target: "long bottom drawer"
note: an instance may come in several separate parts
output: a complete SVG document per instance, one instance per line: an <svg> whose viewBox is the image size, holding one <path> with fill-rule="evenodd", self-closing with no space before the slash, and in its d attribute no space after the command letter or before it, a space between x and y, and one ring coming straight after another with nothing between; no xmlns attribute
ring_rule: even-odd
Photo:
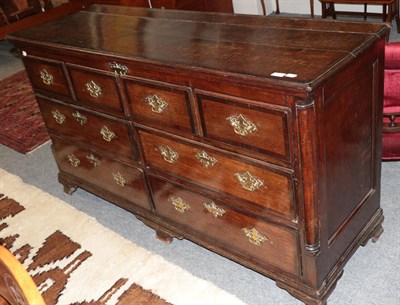
<svg viewBox="0 0 400 305"><path fill-rule="evenodd" d="M203 236L211 243L215 240L226 248L232 249L232 253L240 253L263 262L295 275L299 275L297 231L270 223L239 213L223 203L215 201L189 190L153 176L149 177L156 213Z"/></svg>
<svg viewBox="0 0 400 305"><path fill-rule="evenodd" d="M52 138L54 155L59 169L70 174L99 187L116 195L132 202L147 209L151 209L143 173L141 169L131 166L109 159L98 152L87 149L80 148L69 142L65 141L53 136Z"/></svg>

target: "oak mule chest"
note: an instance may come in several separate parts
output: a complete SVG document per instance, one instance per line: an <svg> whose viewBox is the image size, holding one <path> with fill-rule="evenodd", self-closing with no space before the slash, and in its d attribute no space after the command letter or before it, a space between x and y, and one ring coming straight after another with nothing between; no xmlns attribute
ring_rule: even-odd
<svg viewBox="0 0 400 305"><path fill-rule="evenodd" d="M325 304L343 270L344 265L357 248L372 238L377 239L382 231L383 214L380 207L381 131L384 44L388 26L376 23L341 23L335 21L204 13L105 6L98 5L58 20L13 34L9 38L20 50L51 138L54 156L59 168L59 180L69 194L79 187L95 194L129 211L157 232L159 238L169 242L174 237L188 239L274 279L277 285L308 305Z"/></svg>

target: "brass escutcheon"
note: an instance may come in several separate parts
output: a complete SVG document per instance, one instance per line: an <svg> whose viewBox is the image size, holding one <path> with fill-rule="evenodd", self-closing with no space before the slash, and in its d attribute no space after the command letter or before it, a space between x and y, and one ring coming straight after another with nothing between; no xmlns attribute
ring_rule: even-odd
<svg viewBox="0 0 400 305"><path fill-rule="evenodd" d="M204 207L216 218L217 218L224 215L226 211L223 209L219 207L213 202L209 203L203 203Z"/></svg>
<svg viewBox="0 0 400 305"><path fill-rule="evenodd" d="M70 154L67 156L68 160L73 167L78 167L80 163L80 161L74 154Z"/></svg>
<svg viewBox="0 0 400 305"><path fill-rule="evenodd" d="M176 162L179 157L179 154L168 146L169 145L165 145L160 147L159 148L159 149L164 160L169 163L173 163Z"/></svg>
<svg viewBox="0 0 400 305"><path fill-rule="evenodd" d="M265 236L261 234L254 228L243 228L242 231L244 231L250 242L255 245L259 246L264 242L268 240L269 239Z"/></svg>
<svg viewBox="0 0 400 305"><path fill-rule="evenodd" d="M53 84L54 80L53 74L52 76L46 69L42 69L40 72L40 76L44 84L49 85Z"/></svg>
<svg viewBox="0 0 400 305"><path fill-rule="evenodd" d="M56 121L59 124L63 124L65 121L65 116L62 114L56 109L57 110L55 110L51 112L53 117Z"/></svg>
<svg viewBox="0 0 400 305"><path fill-rule="evenodd" d="M183 201L184 200L180 197L171 197L167 200L173 205L174 205L175 210L176 210L181 213L183 213L189 210L190 209L190 205Z"/></svg>
<svg viewBox="0 0 400 305"><path fill-rule="evenodd" d="M91 81L85 84L86 89L92 97L97 98L101 96L102 92L102 90L100 86L96 84L92 79Z"/></svg>
<svg viewBox="0 0 400 305"><path fill-rule="evenodd" d="M230 116L226 118L230 124L234 129L234 132L240 135L245 136L252 133L257 131L257 128L255 124L248 120L246 120L242 114L241 114L234 116Z"/></svg>
<svg viewBox="0 0 400 305"><path fill-rule="evenodd" d="M109 66L111 70L113 70L115 74L120 75L125 75L127 73L128 69L125 65L121 64L118 63L114 61L114 62L109 63L108 66Z"/></svg>
<svg viewBox="0 0 400 305"><path fill-rule="evenodd" d="M254 191L264 185L263 181L257 178L258 177L253 177L247 170L246 172L240 173L236 173L234 174L244 189L251 191Z"/></svg>
<svg viewBox="0 0 400 305"><path fill-rule="evenodd" d="M73 112L72 115L76 120L79 124L83 126L87 122L87 118L84 115L80 114L77 110L74 114Z"/></svg>
<svg viewBox="0 0 400 305"><path fill-rule="evenodd" d="M116 173L112 173L113 178L119 186L123 187L127 184L127 180L118 172Z"/></svg>
<svg viewBox="0 0 400 305"><path fill-rule="evenodd" d="M100 129L100 133L105 141L110 142L115 138L116 138L116 134L110 130L109 130L107 126L103 126L101 130Z"/></svg>
<svg viewBox="0 0 400 305"><path fill-rule="evenodd" d="M100 165L100 160L93 155L94 154L90 154L86 156L87 160L91 163L92 163L94 167L96 167Z"/></svg>
<svg viewBox="0 0 400 305"><path fill-rule="evenodd" d="M156 94L155 94L145 97L145 101L151 106L151 110L156 113L162 113L168 105L168 103Z"/></svg>
<svg viewBox="0 0 400 305"><path fill-rule="evenodd" d="M203 149L200 153L195 154L195 156L200 163L201 163L204 168L208 168L213 166L217 163L217 159L208 155Z"/></svg>

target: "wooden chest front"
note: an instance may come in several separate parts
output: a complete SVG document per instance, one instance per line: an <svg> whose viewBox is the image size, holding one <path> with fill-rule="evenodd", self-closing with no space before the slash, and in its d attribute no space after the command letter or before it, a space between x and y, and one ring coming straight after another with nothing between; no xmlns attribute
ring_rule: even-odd
<svg viewBox="0 0 400 305"><path fill-rule="evenodd" d="M324 305L351 254L372 235L380 233L383 216L379 206L380 190L380 142L382 103L382 63L386 26L379 24L357 24L311 20L224 15L102 6L94 6L86 10L42 26L14 34L9 38L19 47L52 141L54 154L59 170L59 180L70 194L78 186L128 210L156 230L159 237L169 241L174 237L187 238L274 279L278 285L309 305ZM66 29L80 28L73 34Z"/></svg>

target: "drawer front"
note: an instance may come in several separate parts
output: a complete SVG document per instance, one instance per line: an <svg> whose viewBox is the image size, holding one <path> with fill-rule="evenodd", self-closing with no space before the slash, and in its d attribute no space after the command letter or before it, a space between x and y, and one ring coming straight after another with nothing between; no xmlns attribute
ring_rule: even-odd
<svg viewBox="0 0 400 305"><path fill-rule="evenodd" d="M118 196L133 202L147 209L151 208L145 183L143 173L140 169L108 159L101 154L95 151L87 149L81 149L66 141L64 141L52 136L53 144L53 151L58 165L61 170L91 183Z"/></svg>
<svg viewBox="0 0 400 305"><path fill-rule="evenodd" d="M190 98L191 94L188 88L183 87L170 84L164 84L157 82L152 82L140 80L125 79L124 82L131 112L135 121L147 125L164 130L167 129L172 132L181 133L193 133L193 127Z"/></svg>
<svg viewBox="0 0 400 305"><path fill-rule="evenodd" d="M130 123L123 121L119 121L79 109L55 102L51 102L42 98L38 98L38 100L45 123L50 132L62 135L83 143L88 146L98 147L124 156L133 160L137 160L137 155L131 134L131 130Z"/></svg>
<svg viewBox="0 0 400 305"><path fill-rule="evenodd" d="M123 105L121 101L117 84L117 80L114 76L103 74L86 69L68 66L68 68L76 97L77 103L89 108L103 112L120 116L124 116L124 112Z"/></svg>
<svg viewBox="0 0 400 305"><path fill-rule="evenodd" d="M67 97L71 97L71 95L63 68L63 63L57 61L42 59L30 57L23 57L25 67L31 81L33 88L58 95Z"/></svg>
<svg viewBox="0 0 400 305"><path fill-rule="evenodd" d="M261 154L268 154L286 161L290 161L289 142L289 123L290 109L283 107L256 106L250 102L234 99L216 97L198 94L197 96L201 110L201 118L204 135L207 138L245 149L253 152L257 151Z"/></svg>
<svg viewBox="0 0 400 305"><path fill-rule="evenodd" d="M256 219L242 214L221 203L185 189L178 187L154 177L150 177L150 181L156 212L161 215L181 225L185 228L189 228L201 234L207 238L212 239L221 243L230 251L242 253L248 255L292 274L298 274L297 245L297 235L296 231L262 221Z"/></svg>
<svg viewBox="0 0 400 305"><path fill-rule="evenodd" d="M294 216L293 201L293 183L289 174L283 173L255 164L244 162L230 156L201 147L163 137L140 130L139 133L146 163L151 166L165 171L203 186L207 186L211 189L236 196L249 201L253 204L290 216Z"/></svg>

